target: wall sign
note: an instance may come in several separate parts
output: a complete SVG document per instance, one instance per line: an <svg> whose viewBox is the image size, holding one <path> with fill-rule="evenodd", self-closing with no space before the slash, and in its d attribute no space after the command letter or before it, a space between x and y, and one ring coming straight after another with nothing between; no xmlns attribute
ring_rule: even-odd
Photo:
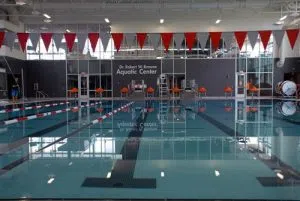
<svg viewBox="0 0 300 201"><path fill-rule="evenodd" d="M140 64L136 65L124 64L120 64L118 67L117 72L116 70L116 75L123 75L121 76L130 75L156 75L157 73L157 65L152 65Z"/></svg>

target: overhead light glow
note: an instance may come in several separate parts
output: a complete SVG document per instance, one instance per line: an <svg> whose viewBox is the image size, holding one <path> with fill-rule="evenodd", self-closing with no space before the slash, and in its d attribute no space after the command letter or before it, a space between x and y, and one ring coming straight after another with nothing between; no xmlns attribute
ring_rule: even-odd
<svg viewBox="0 0 300 201"><path fill-rule="evenodd" d="M25 0L16 0L15 3L16 1L16 5L21 5L21 6L26 4Z"/></svg>
<svg viewBox="0 0 300 201"><path fill-rule="evenodd" d="M45 23L49 23L53 21L50 19L45 19L43 20Z"/></svg>
<svg viewBox="0 0 300 201"><path fill-rule="evenodd" d="M276 176L282 180L284 179L284 175L282 175L282 174L278 172L276 175L278 175Z"/></svg>
<svg viewBox="0 0 300 201"><path fill-rule="evenodd" d="M275 22L276 25L280 25L284 24L284 21L279 21Z"/></svg>
<svg viewBox="0 0 300 201"><path fill-rule="evenodd" d="M220 176L220 172L217 170L215 170L215 176L218 176L216 177Z"/></svg>
<svg viewBox="0 0 300 201"><path fill-rule="evenodd" d="M278 20L282 21L286 19L287 17L287 15L286 15L282 17Z"/></svg>
<svg viewBox="0 0 300 201"><path fill-rule="evenodd" d="M50 184L56 179L53 177L49 179L47 183Z"/></svg>
<svg viewBox="0 0 300 201"><path fill-rule="evenodd" d="M215 23L218 24L221 22L221 19L217 19Z"/></svg>
<svg viewBox="0 0 300 201"><path fill-rule="evenodd" d="M160 24L163 24L164 23L164 19L160 19Z"/></svg>
<svg viewBox="0 0 300 201"><path fill-rule="evenodd" d="M111 172L108 172L106 178L111 178Z"/></svg>
<svg viewBox="0 0 300 201"><path fill-rule="evenodd" d="M165 175L166 174L162 171L161 173L161 177L164 177Z"/></svg>
<svg viewBox="0 0 300 201"><path fill-rule="evenodd" d="M104 19L106 23L110 23L110 20L107 18Z"/></svg>
<svg viewBox="0 0 300 201"><path fill-rule="evenodd" d="M66 32L70 33L71 31L68 29L66 29Z"/></svg>
<svg viewBox="0 0 300 201"><path fill-rule="evenodd" d="M46 13L44 13L43 16L48 19L50 19L52 17Z"/></svg>

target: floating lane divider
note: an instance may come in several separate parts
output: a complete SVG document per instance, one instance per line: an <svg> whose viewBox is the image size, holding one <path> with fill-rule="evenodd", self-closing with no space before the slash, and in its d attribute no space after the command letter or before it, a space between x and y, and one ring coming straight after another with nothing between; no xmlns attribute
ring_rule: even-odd
<svg viewBox="0 0 300 201"><path fill-rule="evenodd" d="M92 125L93 125L98 123L106 119L107 118L111 117L112 116L122 110L126 108L127 108L135 102L131 102L117 109L113 110L113 111L106 114L102 116L101 117L94 120L89 124Z"/></svg>
<svg viewBox="0 0 300 201"><path fill-rule="evenodd" d="M35 115L25 116L9 120L3 122L4 125L8 125L24 121L29 120L37 119L38 118L42 118L48 116L53 116L62 113L67 112L73 110L75 110L86 107L93 106L101 104L100 100L99 102L97 102L85 105L78 106L70 108L58 110L49 112L41 113Z"/></svg>
<svg viewBox="0 0 300 201"><path fill-rule="evenodd" d="M24 107L10 109L6 109L0 110L0 114L3 113L7 113L21 111L35 109L37 109L51 107L63 105L71 103L67 101L64 102L56 103L41 105L34 106Z"/></svg>

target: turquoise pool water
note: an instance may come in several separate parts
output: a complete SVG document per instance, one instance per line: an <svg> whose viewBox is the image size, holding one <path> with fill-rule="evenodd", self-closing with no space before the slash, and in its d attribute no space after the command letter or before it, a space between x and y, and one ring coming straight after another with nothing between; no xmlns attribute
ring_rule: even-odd
<svg viewBox="0 0 300 201"><path fill-rule="evenodd" d="M300 116L299 103L290 101L284 102L270 100L178 101L136 101L128 108L122 110L94 125L89 125L92 121L128 103L127 101L104 101L99 105L50 116L0 127L0 199L32 198L37 199L144 199L254 199L277 200L300 200ZM35 114L36 110L0 115L0 122L17 117ZM38 113L59 110L68 106L58 106L39 110Z"/></svg>

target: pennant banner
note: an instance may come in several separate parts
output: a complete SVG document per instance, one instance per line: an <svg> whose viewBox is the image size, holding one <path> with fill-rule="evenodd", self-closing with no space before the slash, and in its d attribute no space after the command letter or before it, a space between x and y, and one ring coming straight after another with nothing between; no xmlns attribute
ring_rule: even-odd
<svg viewBox="0 0 300 201"><path fill-rule="evenodd" d="M277 46L280 47L284 36L285 31L283 30L274 30L273 33L273 35L275 39Z"/></svg>
<svg viewBox="0 0 300 201"><path fill-rule="evenodd" d="M29 33L17 33L18 38L19 42L20 45L23 52L26 50L26 44L28 40L29 36Z"/></svg>
<svg viewBox="0 0 300 201"><path fill-rule="evenodd" d="M56 48L58 52L60 47L61 47L63 35L62 33L57 33L53 34L53 37L52 37L56 47Z"/></svg>
<svg viewBox="0 0 300 201"><path fill-rule="evenodd" d="M35 50L36 52L38 41L39 43L40 35L39 33L30 33L30 37L29 35L31 41L33 50Z"/></svg>
<svg viewBox="0 0 300 201"><path fill-rule="evenodd" d="M161 33L161 36L162 42L164 45L166 51L170 50L169 49L169 47L173 37L173 33Z"/></svg>
<svg viewBox="0 0 300 201"><path fill-rule="evenodd" d="M41 37L45 46L47 53L48 51L48 49L51 42L52 37L52 33L41 33Z"/></svg>
<svg viewBox="0 0 300 201"><path fill-rule="evenodd" d="M132 33L129 33L125 34L126 43L129 48L136 45L135 42L136 34Z"/></svg>
<svg viewBox="0 0 300 201"><path fill-rule="evenodd" d="M137 33L136 36L137 36L137 40L141 49L143 48L145 41L147 37L147 33Z"/></svg>
<svg viewBox="0 0 300 201"><path fill-rule="evenodd" d="M247 32L240 31L238 32L234 32L235 37L239 48L241 50L243 46L245 39L247 35Z"/></svg>
<svg viewBox="0 0 300 201"><path fill-rule="evenodd" d="M99 33L89 33L88 36L90 43L93 51L94 53L98 42L99 37Z"/></svg>
<svg viewBox="0 0 300 201"><path fill-rule="evenodd" d="M5 34L5 32L0 32L0 48L1 48L4 40Z"/></svg>
<svg viewBox="0 0 300 201"><path fill-rule="evenodd" d="M299 32L299 29L289 29L291 30L286 30L287 35L292 49L294 49L294 46L297 40Z"/></svg>
<svg viewBox="0 0 300 201"><path fill-rule="evenodd" d="M185 32L185 37L187 46L189 49L190 52L194 46L196 39L196 32L187 32L186 34Z"/></svg>
<svg viewBox="0 0 300 201"><path fill-rule="evenodd" d="M87 38L87 34L85 33L79 33L78 35L77 33L78 45L78 49L79 53L82 53L84 49L86 42Z"/></svg>
<svg viewBox="0 0 300 201"><path fill-rule="evenodd" d="M222 32L209 32L210 38L211 38L212 46L213 49L218 49L220 40L221 38Z"/></svg>
<svg viewBox="0 0 300 201"><path fill-rule="evenodd" d="M160 42L161 37L160 34L156 33L151 33L150 35L149 33L150 39L155 50L156 48L157 50L158 45Z"/></svg>
<svg viewBox="0 0 300 201"><path fill-rule="evenodd" d="M182 46L182 42L184 38L184 34L182 33L175 33L174 35L174 39L177 50L181 50L180 49Z"/></svg>
<svg viewBox="0 0 300 201"><path fill-rule="evenodd" d="M5 45L11 49L13 48L15 37L16 39L16 33L12 32L6 32L4 41L4 45Z"/></svg>
<svg viewBox="0 0 300 201"><path fill-rule="evenodd" d="M65 33L64 35L66 42L67 47L69 52L72 52L73 46L75 41L76 35L75 33Z"/></svg>
<svg viewBox="0 0 300 201"><path fill-rule="evenodd" d="M268 44L272 31L266 30L268 31L259 31L259 36L260 34L261 41L263 44L264 50L266 50Z"/></svg>
<svg viewBox="0 0 300 201"><path fill-rule="evenodd" d="M249 31L248 34L248 39L251 45L252 49L254 48L257 41L258 36L258 32L256 31Z"/></svg>
<svg viewBox="0 0 300 201"><path fill-rule="evenodd" d="M117 53L120 49L123 39L124 35L123 37L123 33L113 33L111 34L114 42L115 47L117 51Z"/></svg>
<svg viewBox="0 0 300 201"><path fill-rule="evenodd" d="M233 41L233 32L224 32L222 35L222 37L225 43L225 45L227 49L230 48Z"/></svg>
<svg viewBox="0 0 300 201"><path fill-rule="evenodd" d="M197 35L200 42L201 48L201 49L205 49L207 42L209 34L206 32L200 32L202 33L198 33Z"/></svg>
<svg viewBox="0 0 300 201"><path fill-rule="evenodd" d="M100 34L101 42L103 47L103 51L106 52L110 38L110 34L107 32L101 31Z"/></svg>

